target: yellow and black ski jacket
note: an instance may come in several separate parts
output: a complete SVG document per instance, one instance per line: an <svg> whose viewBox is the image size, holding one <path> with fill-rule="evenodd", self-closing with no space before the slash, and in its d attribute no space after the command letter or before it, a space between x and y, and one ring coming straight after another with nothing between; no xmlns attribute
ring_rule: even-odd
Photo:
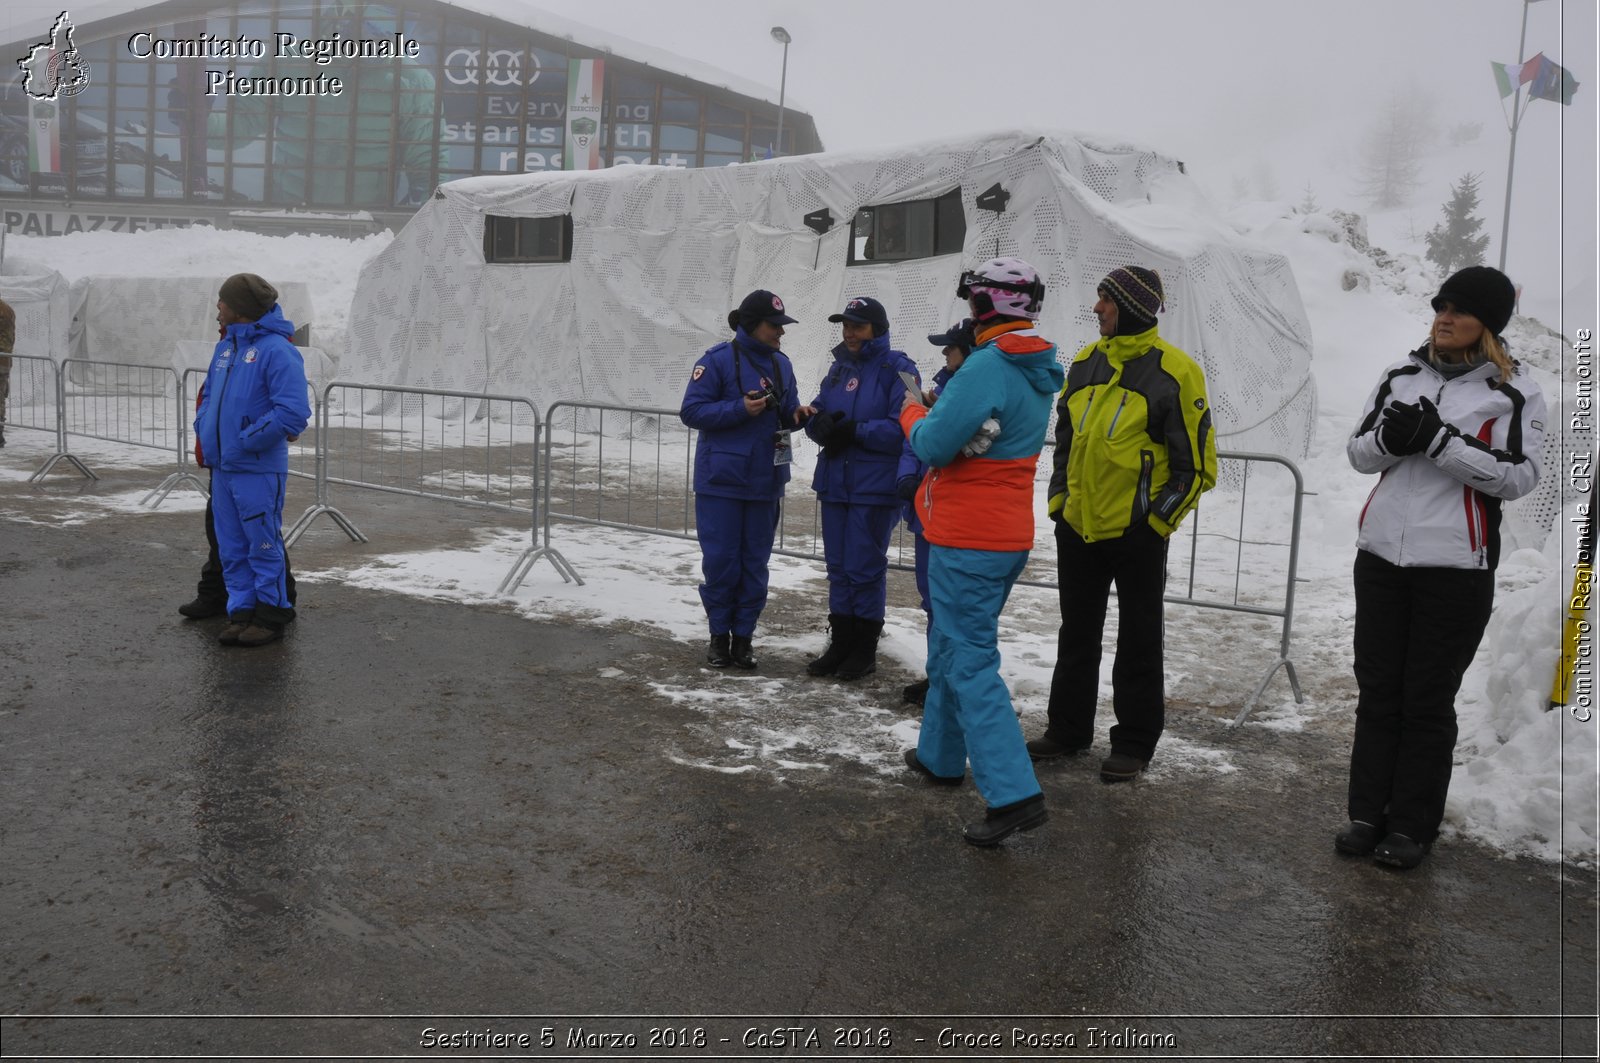
<svg viewBox="0 0 1600 1063"><path fill-rule="evenodd" d="M1058 400L1053 474L1049 486L1048 511L1053 519L1063 520L1088 542L1115 538L1144 521L1166 538L1216 481L1216 448L1203 371L1191 357L1161 339L1155 326L1141 334L1104 337L1082 349L1074 358Z"/></svg>

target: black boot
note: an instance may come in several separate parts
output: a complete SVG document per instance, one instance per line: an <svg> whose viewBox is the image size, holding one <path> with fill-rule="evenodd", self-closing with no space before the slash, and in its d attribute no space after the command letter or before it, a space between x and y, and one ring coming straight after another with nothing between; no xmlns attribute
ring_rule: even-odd
<svg viewBox="0 0 1600 1063"><path fill-rule="evenodd" d="M974 845L982 847L993 847L1018 830L1025 831L1033 830L1044 823L1048 817L1043 795L1039 794L1029 798L1000 807L987 809L984 819L967 825L964 832L965 840Z"/></svg>
<svg viewBox="0 0 1600 1063"><path fill-rule="evenodd" d="M752 640L750 636L732 635L730 641L729 653L733 664L740 669L751 670L757 668L758 662L753 653Z"/></svg>
<svg viewBox="0 0 1600 1063"><path fill-rule="evenodd" d="M217 598L209 598L205 596L198 596L193 600L178 607L178 612L189 619L205 619L226 614L227 610L227 597Z"/></svg>
<svg viewBox="0 0 1600 1063"><path fill-rule="evenodd" d="M903 688L903 700L907 703L923 707L930 687L930 680L925 678Z"/></svg>
<svg viewBox="0 0 1600 1063"><path fill-rule="evenodd" d="M829 614L830 643L825 652L806 666L807 674L814 676L825 676L833 674L850 654L855 636L857 618L843 614Z"/></svg>
<svg viewBox="0 0 1600 1063"><path fill-rule="evenodd" d="M843 680L854 680L876 672L876 649L883 626L883 619L873 620L857 617L853 619L855 627L855 636L851 652L835 671L836 678Z"/></svg>
<svg viewBox="0 0 1600 1063"><path fill-rule="evenodd" d="M730 646L730 636L726 633L711 636L706 658L707 664L715 668L727 668L733 663Z"/></svg>

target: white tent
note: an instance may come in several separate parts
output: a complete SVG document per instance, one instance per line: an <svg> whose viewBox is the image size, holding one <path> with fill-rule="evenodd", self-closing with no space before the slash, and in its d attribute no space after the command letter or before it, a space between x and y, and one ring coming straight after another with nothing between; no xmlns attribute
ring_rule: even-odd
<svg viewBox="0 0 1600 1063"><path fill-rule="evenodd" d="M1287 259L1241 239L1217 214L1175 161L1140 147L1105 143L1086 136L1019 131L869 154L828 153L711 169L646 167L467 179L446 184L361 274L350 318L350 347L340 375L365 382L529 396L541 410L557 399L634 406L677 407L693 360L728 334L727 313L752 288L775 290L797 320L784 339L806 400L814 393L839 334L825 319L852 296L873 295L888 309L893 344L930 369L941 362L925 337L964 315L954 290L961 271L997 255L1018 255L1037 266L1048 285L1040 329L1063 349L1063 360L1097 335L1091 308L1098 282L1117 265L1140 264L1160 271L1168 295L1161 333L1200 361L1207 373L1220 447L1304 457L1316 414L1309 327ZM852 218L860 208L927 199L958 190L966 229L959 254L848 265ZM486 264L483 236L488 217L572 217L571 261L542 264Z"/></svg>

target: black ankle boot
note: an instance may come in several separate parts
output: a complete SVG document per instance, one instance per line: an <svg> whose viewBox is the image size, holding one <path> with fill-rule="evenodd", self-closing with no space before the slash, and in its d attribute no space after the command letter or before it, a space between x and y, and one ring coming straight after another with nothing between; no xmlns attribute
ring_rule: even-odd
<svg viewBox="0 0 1600 1063"><path fill-rule="evenodd" d="M832 675L851 653L856 630L857 618L843 614L829 614L830 644L821 656L807 664L806 670L809 675L816 676Z"/></svg>
<svg viewBox="0 0 1600 1063"><path fill-rule="evenodd" d="M757 668L758 662L753 653L752 640L750 636L733 635L730 640L729 653L733 664L740 669L751 670Z"/></svg>
<svg viewBox="0 0 1600 1063"><path fill-rule="evenodd" d="M707 664L715 668L727 668L733 663L730 644L730 636L726 633L711 636L706 657Z"/></svg>
<svg viewBox="0 0 1600 1063"><path fill-rule="evenodd" d="M1048 816L1042 793L1032 797L1003 806L988 809L984 819L967 825L964 832L965 840L976 846L989 847L998 845L1004 839L1019 830L1025 831L1035 829L1047 820Z"/></svg>
<svg viewBox="0 0 1600 1063"><path fill-rule="evenodd" d="M848 681L861 678L876 671L876 649L884 622L880 619L875 620L853 617L855 636L850 654L837 668L834 674L839 679Z"/></svg>

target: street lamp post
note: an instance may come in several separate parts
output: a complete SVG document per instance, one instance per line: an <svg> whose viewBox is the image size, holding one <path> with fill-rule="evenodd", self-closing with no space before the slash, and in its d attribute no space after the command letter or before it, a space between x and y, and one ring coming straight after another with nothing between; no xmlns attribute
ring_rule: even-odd
<svg viewBox="0 0 1600 1063"><path fill-rule="evenodd" d="M783 45L783 55L782 70L780 82L780 94L777 129L777 144L775 150L777 154L782 154L783 146L782 142L785 92L786 86L787 51L792 39L788 32L782 26L775 26L770 31L773 39Z"/></svg>

